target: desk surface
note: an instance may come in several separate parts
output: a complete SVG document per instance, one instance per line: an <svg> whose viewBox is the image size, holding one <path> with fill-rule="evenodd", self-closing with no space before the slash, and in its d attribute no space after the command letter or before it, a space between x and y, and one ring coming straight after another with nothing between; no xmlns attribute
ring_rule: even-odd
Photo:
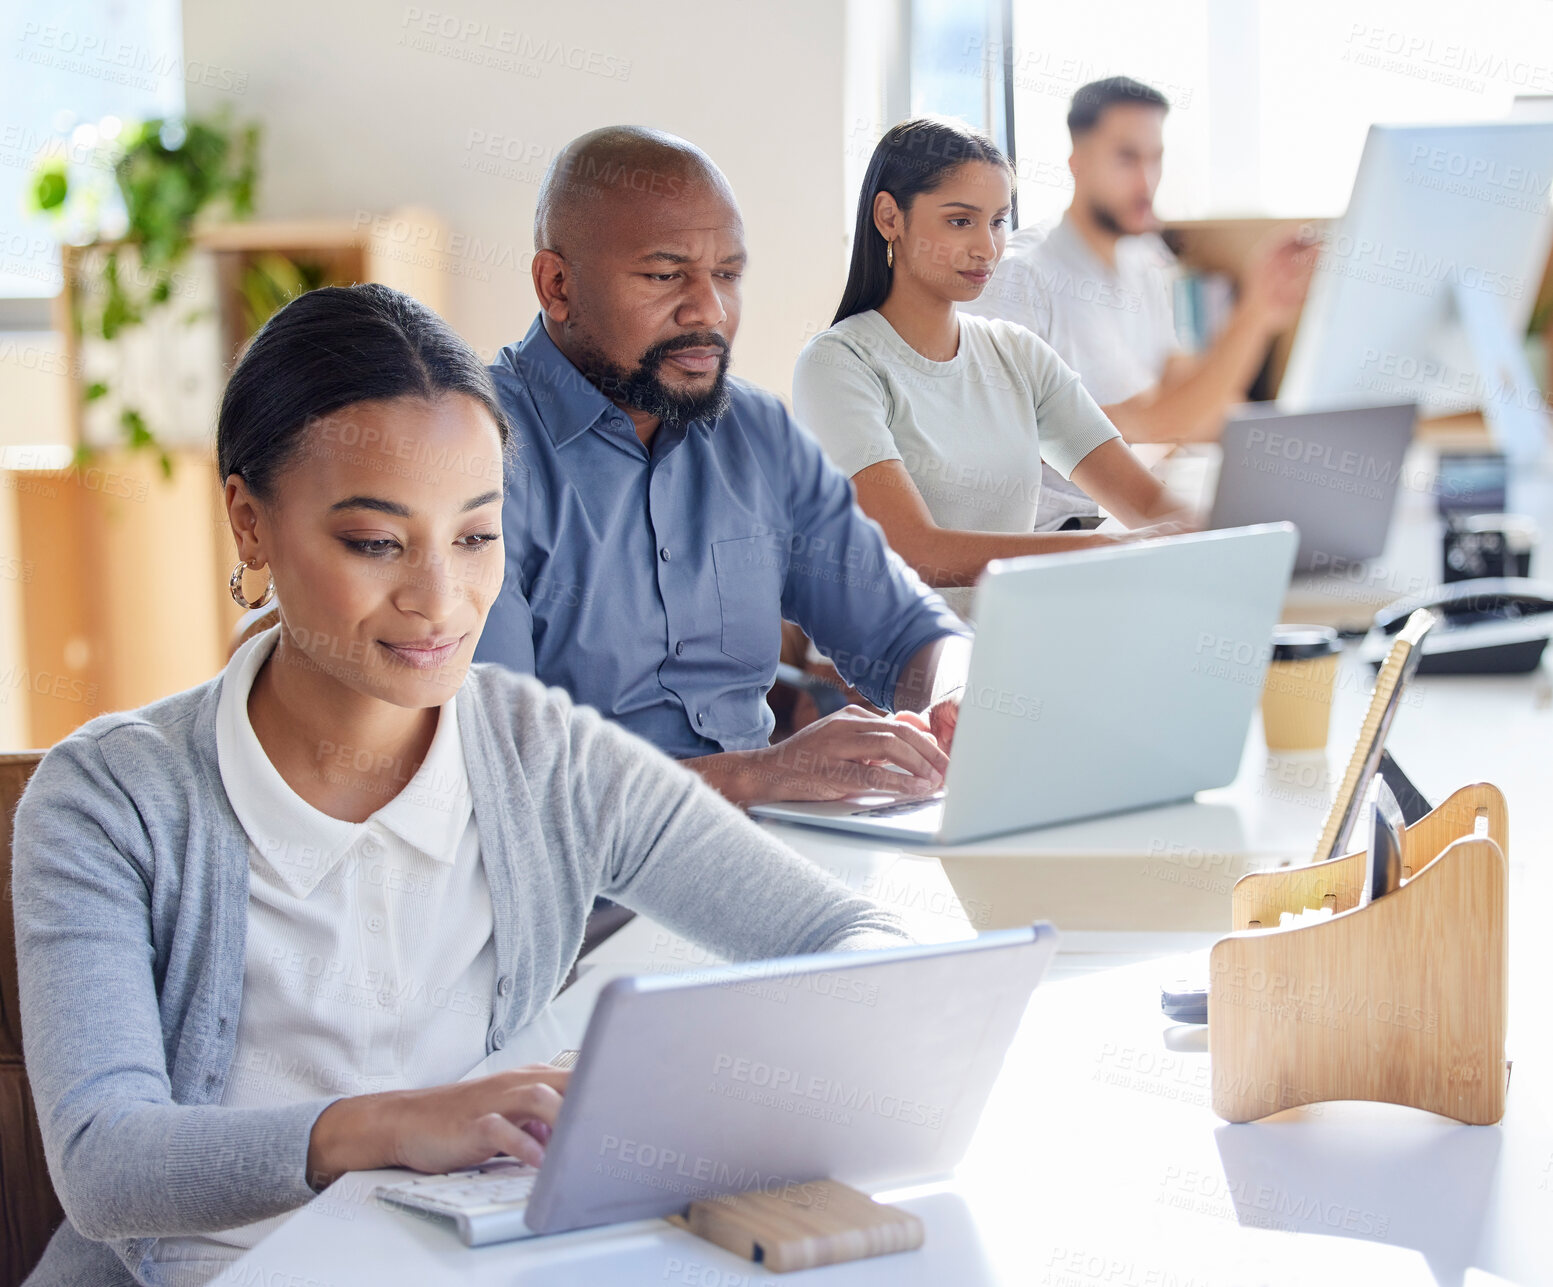
<svg viewBox="0 0 1553 1287"><path fill-rule="evenodd" d="M1228 926L1229 887L1243 869L1308 857L1365 706L1370 673L1346 657L1336 695L1329 755L1269 757L1254 723L1237 781L1192 803L930 852L909 853L818 831L777 827L788 842L902 915L921 939L948 939L1045 915L1064 928L1063 952L1035 996L968 1157L952 1183L901 1198L928 1223L926 1247L908 1255L777 1278L657 1220L470 1252L447 1232L373 1205L370 1191L387 1173L348 1176L282 1226L217 1281L251 1283L681 1283L728 1287L776 1284L1040 1283L1132 1287L1217 1283L1483 1284L1553 1282L1553 1027L1545 1019L1551 953L1538 914L1549 906L1553 744L1553 661L1525 678L1420 678L1399 712L1388 745L1425 794L1437 801L1467 780L1493 780L1506 791L1511 819L1511 1093L1502 1124L1469 1128L1417 1111L1367 1104L1318 1105L1240 1127L1224 1124L1208 1108L1203 1030L1172 1027L1158 1012L1158 985L1174 968L1163 957L1205 946ZM691 969L708 960L698 948L639 918L585 960L577 984L473 1075L543 1058L578 1042L599 986L615 973ZM1397 596L1427 586L1439 545L1426 494L1404 491L1392 547L1371 575ZM1325 587L1334 610L1358 601L1349 583ZM1544 534L1553 538L1553 505L1536 504Z"/></svg>
<svg viewBox="0 0 1553 1287"><path fill-rule="evenodd" d="M1553 1106L1546 1050L1517 1055L1508 1115L1498 1127L1465 1127L1425 1113L1379 1105L1335 1104L1288 1111L1263 1123L1230 1127L1208 1107L1208 1064L1200 1030L1173 1027L1158 1012L1158 984L1172 963L1158 960L1052 979L1039 987L970 1151L953 1183L899 1195L927 1223L928 1241L920 1253L780 1278L794 1284L1103 1284L1312 1283L1458 1284L1489 1281L1544 1282L1553 1274ZM688 1283L746 1287L778 1280L657 1220L469 1252L447 1232L369 1202L378 1174L351 1175L280 1228L233 1269L231 1282L359 1283ZM609 964L599 963L536 1024L479 1072L545 1057L579 1033L598 986L616 972L666 964L661 930L639 919L616 936Z"/></svg>

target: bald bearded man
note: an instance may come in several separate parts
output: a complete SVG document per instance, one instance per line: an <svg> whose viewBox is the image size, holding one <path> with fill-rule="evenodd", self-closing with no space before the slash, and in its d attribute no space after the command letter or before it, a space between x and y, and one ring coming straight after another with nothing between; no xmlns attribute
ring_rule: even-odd
<svg viewBox="0 0 1553 1287"><path fill-rule="evenodd" d="M536 217L532 276L541 311L523 340L502 350L492 370L516 443L503 511L506 577L475 656L539 676L684 761L734 802L840 798L871 788L918 796L941 787L965 658L964 626L888 548L878 528L854 506L850 485L774 396L728 375L746 253L740 211L725 177L698 148L670 134L614 126L582 136L555 158L543 182ZM887 719L850 706L772 748L773 716L764 699L775 677L783 617L798 623L848 680L881 709L928 714Z"/></svg>

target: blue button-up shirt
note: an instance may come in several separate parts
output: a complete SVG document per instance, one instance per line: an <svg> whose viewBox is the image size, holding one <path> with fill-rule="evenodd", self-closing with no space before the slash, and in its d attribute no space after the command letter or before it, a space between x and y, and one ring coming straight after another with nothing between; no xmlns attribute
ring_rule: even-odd
<svg viewBox="0 0 1553 1287"><path fill-rule="evenodd" d="M879 528L854 505L850 484L775 396L732 378L730 409L716 420L660 427L647 448L628 417L584 378L536 320L524 340L502 350L491 370L515 438L504 506L505 580L475 654L556 685L679 758L766 746L775 720L764 698L774 680L783 617L798 623L849 681L880 707L891 708L900 670L924 644L966 628L887 546Z"/></svg>

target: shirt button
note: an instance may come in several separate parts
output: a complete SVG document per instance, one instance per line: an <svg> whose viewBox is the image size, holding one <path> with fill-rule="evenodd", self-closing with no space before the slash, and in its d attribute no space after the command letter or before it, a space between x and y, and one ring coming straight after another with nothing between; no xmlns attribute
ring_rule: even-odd
<svg viewBox="0 0 1553 1287"><path fill-rule="evenodd" d="M391 990L385 987L378 994L377 998L380 1005L387 1009L392 1003L393 999L393 995Z"/></svg>
<svg viewBox="0 0 1553 1287"><path fill-rule="evenodd" d="M368 839L362 844L362 851L365 856L370 857L375 857L380 851L380 847L375 841Z"/></svg>
<svg viewBox="0 0 1553 1287"><path fill-rule="evenodd" d="M506 1038L503 1030L498 1029L492 1034L491 1043L494 1050L499 1050L504 1047Z"/></svg>
<svg viewBox="0 0 1553 1287"><path fill-rule="evenodd" d="M505 997L512 991L513 981L511 976L503 975L498 979L497 986L498 995Z"/></svg>
<svg viewBox="0 0 1553 1287"><path fill-rule="evenodd" d="M675 649L676 655L683 655L685 648L684 642L682 640L676 644Z"/></svg>
<svg viewBox="0 0 1553 1287"><path fill-rule="evenodd" d="M670 561L670 550L666 547L664 547L659 550L661 560L665 562Z"/></svg>
<svg viewBox="0 0 1553 1287"><path fill-rule="evenodd" d="M705 722L705 712L701 712L697 714L696 718L698 726L704 726Z"/></svg>
<svg viewBox="0 0 1553 1287"><path fill-rule="evenodd" d="M382 916L374 914L368 918L368 928L374 933L379 932L384 928L384 920Z"/></svg>

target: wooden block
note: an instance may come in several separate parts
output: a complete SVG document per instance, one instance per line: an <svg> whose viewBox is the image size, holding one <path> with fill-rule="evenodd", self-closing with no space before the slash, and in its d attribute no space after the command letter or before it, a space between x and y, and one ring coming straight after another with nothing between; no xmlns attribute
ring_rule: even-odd
<svg viewBox="0 0 1553 1287"><path fill-rule="evenodd" d="M755 1192L729 1195L692 1203L684 1226L702 1238L774 1272L782 1273L916 1249L922 1245L926 1233L919 1217L906 1211L878 1203L857 1190L835 1181L821 1180L790 1186L782 1193Z"/></svg>

